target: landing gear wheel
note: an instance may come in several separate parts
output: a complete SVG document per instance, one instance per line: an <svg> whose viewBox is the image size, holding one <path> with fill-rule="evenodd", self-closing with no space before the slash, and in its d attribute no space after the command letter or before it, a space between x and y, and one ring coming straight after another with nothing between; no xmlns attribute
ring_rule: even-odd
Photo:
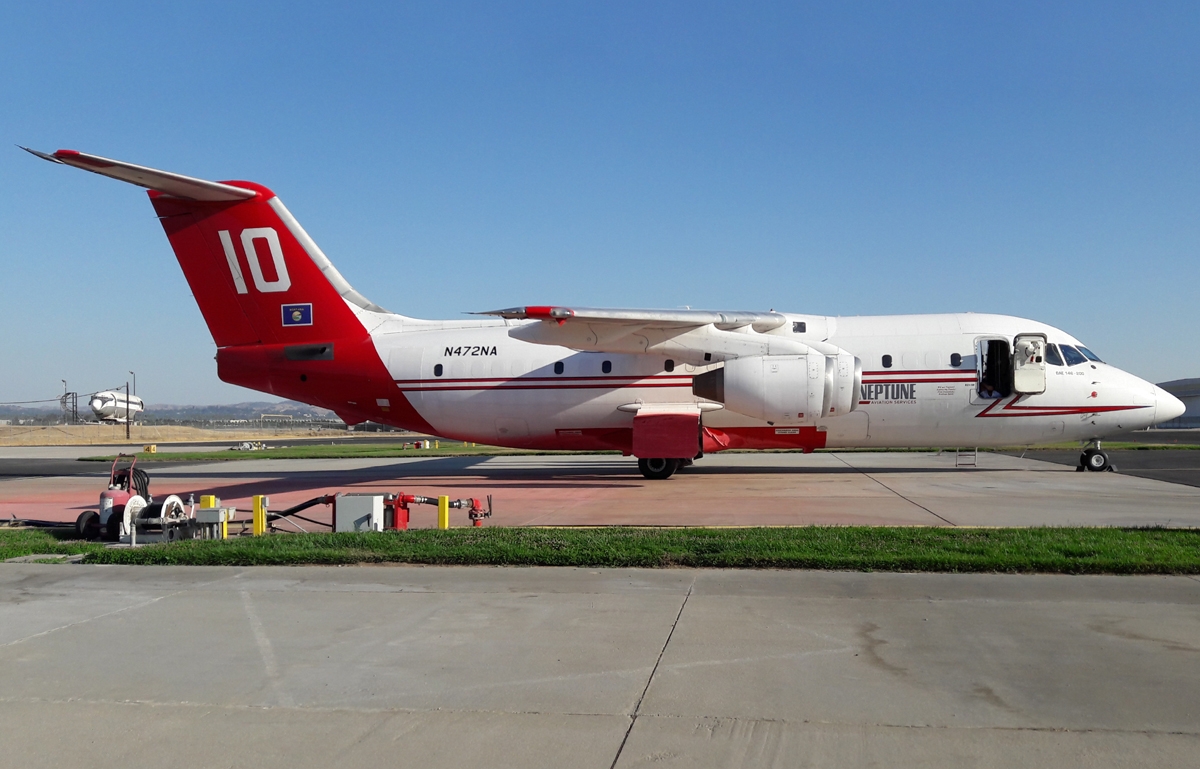
<svg viewBox="0 0 1200 769"><path fill-rule="evenodd" d="M672 476L678 468L679 460L668 458L643 458L638 460L638 468L645 478L652 480L663 480Z"/></svg>
<svg viewBox="0 0 1200 769"><path fill-rule="evenodd" d="M93 541L99 538L100 534L99 515L94 511L85 511L78 516L76 523L77 533L86 540Z"/></svg>
<svg viewBox="0 0 1200 769"><path fill-rule="evenodd" d="M118 542L120 539L120 531L122 526L124 515L122 511L113 510L110 514L108 521L104 528L102 539L109 542Z"/></svg>
<svg viewBox="0 0 1200 769"><path fill-rule="evenodd" d="M1099 449L1088 449L1081 455L1081 465L1089 471L1100 472L1108 470L1111 465L1109 457L1105 452Z"/></svg>

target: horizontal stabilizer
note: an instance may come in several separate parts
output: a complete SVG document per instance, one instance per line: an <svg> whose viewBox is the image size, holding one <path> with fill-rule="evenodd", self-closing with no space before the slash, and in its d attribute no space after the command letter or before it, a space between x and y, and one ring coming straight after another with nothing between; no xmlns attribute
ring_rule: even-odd
<svg viewBox="0 0 1200 769"><path fill-rule="evenodd" d="M236 201L253 198L258 194L254 191L226 184L194 178L124 162L109 159L72 150L60 149L51 155L27 148L21 147L32 154L49 161L71 166L153 190L181 199L209 202Z"/></svg>

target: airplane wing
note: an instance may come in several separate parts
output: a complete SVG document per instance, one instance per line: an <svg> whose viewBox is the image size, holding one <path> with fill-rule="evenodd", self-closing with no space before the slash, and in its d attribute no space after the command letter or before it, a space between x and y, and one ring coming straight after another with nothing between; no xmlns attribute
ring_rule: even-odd
<svg viewBox="0 0 1200 769"><path fill-rule="evenodd" d="M732 330L749 326L760 333L781 327L788 319L783 315L773 312L720 312L701 310L614 309L606 308L574 308L551 306L527 306L477 313L512 319L550 320L562 325L568 321L585 322L609 325L631 324L664 328L690 328L712 324L723 330Z"/></svg>
<svg viewBox="0 0 1200 769"><path fill-rule="evenodd" d="M836 353L837 348L817 342L801 342L787 334L788 316L774 312L590 308L543 305L519 307L478 313L513 320L530 320L539 322L517 325L509 331L510 336L529 342L566 347L583 351L671 355L681 360L701 365L733 357L774 354L791 355L805 354L813 348Z"/></svg>

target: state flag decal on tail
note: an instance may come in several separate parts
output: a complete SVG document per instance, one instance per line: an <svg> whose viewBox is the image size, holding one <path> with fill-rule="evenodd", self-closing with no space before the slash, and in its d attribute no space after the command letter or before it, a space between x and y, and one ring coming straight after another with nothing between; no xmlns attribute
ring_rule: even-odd
<svg viewBox="0 0 1200 769"><path fill-rule="evenodd" d="M291 326L309 326L313 325L312 303L304 303L302 304L286 304L281 306L282 314L282 325L286 327Z"/></svg>

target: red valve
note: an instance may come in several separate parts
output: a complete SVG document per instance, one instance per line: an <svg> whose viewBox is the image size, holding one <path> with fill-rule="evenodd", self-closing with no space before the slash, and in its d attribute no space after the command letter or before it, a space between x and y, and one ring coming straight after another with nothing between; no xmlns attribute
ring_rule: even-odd
<svg viewBox="0 0 1200 769"><path fill-rule="evenodd" d="M399 493L401 494L389 495L391 499L385 500L385 504L390 506L393 514L393 530L407 530L410 519L410 505L418 504L438 506L438 498ZM488 494L487 501L487 508L485 509L481 500L473 498L458 499L449 501L449 507L456 509L468 508L468 515L474 527L482 526L482 519L492 516L492 497Z"/></svg>

